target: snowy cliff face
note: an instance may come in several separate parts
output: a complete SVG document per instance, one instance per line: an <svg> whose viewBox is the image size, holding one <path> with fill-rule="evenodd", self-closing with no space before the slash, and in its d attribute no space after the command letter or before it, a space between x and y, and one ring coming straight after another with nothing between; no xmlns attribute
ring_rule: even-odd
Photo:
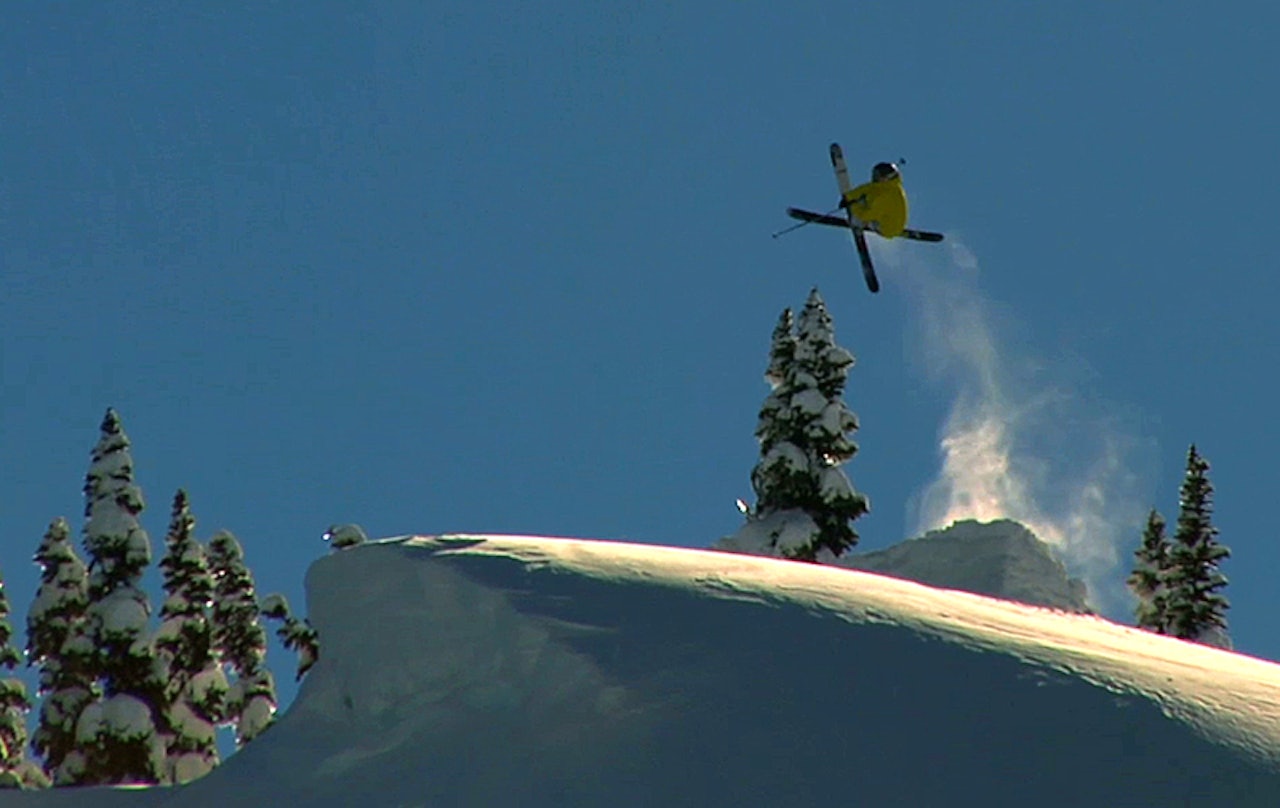
<svg viewBox="0 0 1280 808"><path fill-rule="evenodd" d="M1084 582L1069 577L1064 566L1032 532L1018 522L1007 520L987 522L965 520L954 523L944 530L931 531L921 538L906 541L884 550L844 557L836 562L840 566L885 574L942 588L959 590L1075 612L1090 612Z"/></svg>
<svg viewBox="0 0 1280 808"><path fill-rule="evenodd" d="M569 806L1082 805L1280 806L1280 665L1110 624L1104 620L936 589L876 574L724 553L600 542L492 537L443 537L376 542L337 553L314 564L308 575L309 613L324 642L324 653L281 721L205 779L178 789L126 794L18 795L17 805Z"/></svg>

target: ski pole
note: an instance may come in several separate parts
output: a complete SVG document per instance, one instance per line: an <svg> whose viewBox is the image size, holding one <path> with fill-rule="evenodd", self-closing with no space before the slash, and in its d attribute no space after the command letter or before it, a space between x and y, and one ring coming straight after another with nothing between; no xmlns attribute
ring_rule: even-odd
<svg viewBox="0 0 1280 808"><path fill-rule="evenodd" d="M771 234L771 238L776 239L783 235L790 233L807 225L813 223L813 220L806 220L775 233ZM838 205L837 207L832 209L823 215L828 216L832 215L842 207Z"/></svg>
<svg viewBox="0 0 1280 808"><path fill-rule="evenodd" d="M809 221L803 221L779 231L771 234L771 238L776 239L783 235L790 233L810 223Z"/></svg>

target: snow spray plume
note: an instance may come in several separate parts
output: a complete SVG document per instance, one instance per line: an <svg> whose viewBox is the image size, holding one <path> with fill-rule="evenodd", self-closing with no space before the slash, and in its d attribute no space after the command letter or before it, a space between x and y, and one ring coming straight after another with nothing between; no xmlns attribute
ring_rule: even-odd
<svg viewBox="0 0 1280 808"><path fill-rule="evenodd" d="M1004 517L1021 522L1054 547L1072 574L1085 579L1094 608L1117 617L1128 613L1129 599L1116 568L1137 536L1145 510L1136 493L1137 477L1127 470L1139 445L1105 407L1047 378L1051 368L1009 348L1010 342L1002 336L1008 325L979 293L975 284L977 261L968 249L952 239L947 249L926 255L899 246L884 252L903 266L899 275L907 285L908 308L919 332L915 348L931 380L955 389L955 397L940 436L941 469L937 477L914 498L918 535L961 519L991 520ZM1071 368L1059 362L1051 370L1062 374Z"/></svg>

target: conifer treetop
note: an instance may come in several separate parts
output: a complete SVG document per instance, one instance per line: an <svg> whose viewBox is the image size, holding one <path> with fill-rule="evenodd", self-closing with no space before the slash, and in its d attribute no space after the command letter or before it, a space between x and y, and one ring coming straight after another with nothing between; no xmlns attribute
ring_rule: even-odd
<svg viewBox="0 0 1280 808"><path fill-rule="evenodd" d="M1165 533L1165 521L1156 509L1152 508L1149 513L1139 548L1134 553L1135 562L1133 570L1126 582L1137 598L1136 618L1138 627L1165 634L1168 626L1166 585L1170 562L1170 545Z"/></svg>
<svg viewBox="0 0 1280 808"><path fill-rule="evenodd" d="M42 757L45 770L57 784L77 784L82 776L83 754L76 753L76 721L84 707L100 695L94 672L96 655L85 618L88 602L87 568L76 555L66 520L59 518L52 521L33 558L41 568L41 583L27 618L29 663L39 667L39 689L42 696L38 723L32 735L32 748Z"/></svg>
<svg viewBox="0 0 1280 808"><path fill-rule="evenodd" d="M85 480L86 516L84 544L89 557L88 606L86 612L89 676L101 684L103 700L84 703L75 725L77 747L66 756L74 781L85 784L156 783L164 778L164 745L158 723L166 708L165 673L149 636L150 603L142 587L142 576L152 560L150 540L137 519L146 506L139 488L134 483L134 466L129 451L130 444L117 413L108 408Z"/></svg>
<svg viewBox="0 0 1280 808"><path fill-rule="evenodd" d="M185 783L203 776L219 765L220 757L216 741L216 726L226 720L229 685L215 652L211 616L211 602L214 586L204 547L194 536L196 522L185 490L180 489L175 493L168 532L165 539L166 551L160 563L166 597L161 613L162 622L156 636L156 644L165 660L169 673L167 688L170 696L166 721L166 777L172 783Z"/></svg>
<svg viewBox="0 0 1280 808"><path fill-rule="evenodd" d="M165 538L166 551L159 564L164 576L164 587L168 595L161 611L161 618L202 615L213 595L213 584L205 549L194 535L196 521L191 512L189 498L185 490L179 489L175 495L169 529Z"/></svg>
<svg viewBox="0 0 1280 808"><path fill-rule="evenodd" d="M239 542L230 531L219 531L209 542L209 561L215 587L212 617L215 628L215 643L221 652L224 660L234 669L242 680L255 675L261 670L266 652L266 634L258 618L259 610L252 575L244 563L243 551Z"/></svg>
<svg viewBox="0 0 1280 808"><path fill-rule="evenodd" d="M765 373L765 379L774 390L785 382L787 372L794 359L796 344L792 309L787 308L782 311L773 333L771 341L769 364Z"/></svg>
<svg viewBox="0 0 1280 808"><path fill-rule="evenodd" d="M70 529L66 519L59 517L52 521L32 559L41 569L41 583L27 617L27 654L32 664L38 664L47 657L60 651L73 622L82 618L88 601L86 567L76 554L70 536Z"/></svg>
<svg viewBox="0 0 1280 808"><path fill-rule="evenodd" d="M86 500L85 548L90 557L90 580L91 596L98 600L115 589L139 578L152 559L150 541L137 518L146 507L141 492L134 482L134 466L129 450L130 444L115 410L108 409L101 428L102 434L91 455L91 462L84 489Z"/></svg>
<svg viewBox="0 0 1280 808"><path fill-rule="evenodd" d="M1185 477L1180 489L1180 510L1173 543L1169 552L1169 568L1166 578L1168 600L1167 607L1169 633L1184 639L1201 640L1215 634L1225 643L1227 599L1220 591L1229 583L1217 565L1230 555L1230 550L1217 541L1218 530L1212 523L1213 487L1208 478L1209 465L1192 443L1188 451Z"/></svg>

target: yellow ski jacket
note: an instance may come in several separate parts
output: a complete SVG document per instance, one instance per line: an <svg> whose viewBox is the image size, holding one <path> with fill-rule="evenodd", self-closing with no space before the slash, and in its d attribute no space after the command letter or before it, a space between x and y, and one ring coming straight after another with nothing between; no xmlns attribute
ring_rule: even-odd
<svg viewBox="0 0 1280 808"><path fill-rule="evenodd" d="M908 218L908 201L900 176L887 180L860 185L847 192L844 197L848 207L859 220L873 227L877 233L886 238L898 237L906 227Z"/></svg>

